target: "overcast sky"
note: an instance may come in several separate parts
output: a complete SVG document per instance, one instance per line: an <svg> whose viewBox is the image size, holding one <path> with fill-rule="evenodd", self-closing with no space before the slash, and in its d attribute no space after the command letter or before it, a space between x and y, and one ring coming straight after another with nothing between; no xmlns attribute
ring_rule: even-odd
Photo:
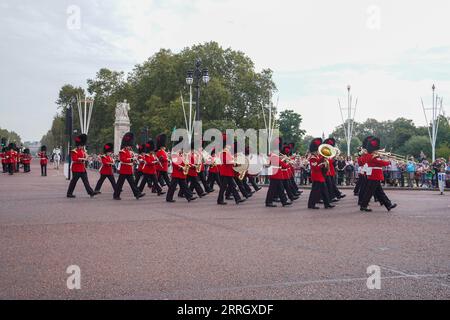
<svg viewBox="0 0 450 320"><path fill-rule="evenodd" d="M255 62L257 69L272 68L278 89L279 105L303 114L303 126L311 135L329 134L341 121L338 98L346 105L346 85L351 83L353 95L359 98L356 121L362 121L369 117L381 120L394 119L401 116L412 119L419 125L425 124L419 97L431 104L431 84L436 84L438 94L444 97L444 106L450 99L450 0L409 1L405 0L282 1L212 0L69 0L0 0L0 127L16 131L25 140L39 140L50 127L56 108L55 103L60 87L67 83L86 87L86 79L92 78L101 67L129 72L135 64L142 62L161 48L169 48L175 52L187 46L213 40L224 46L243 51ZM80 21L76 18L80 10Z"/></svg>

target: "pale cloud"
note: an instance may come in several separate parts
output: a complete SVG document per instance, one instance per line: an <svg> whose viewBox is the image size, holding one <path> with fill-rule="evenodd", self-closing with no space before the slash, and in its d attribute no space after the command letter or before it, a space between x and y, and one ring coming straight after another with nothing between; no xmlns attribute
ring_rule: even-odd
<svg viewBox="0 0 450 320"><path fill-rule="evenodd" d="M439 92L445 97L450 95L450 38L448 16L450 9L450 0L417 1L359 0L336 1L196 0L189 1L175 0L114 0L28 1L0 0L0 66L2 70L0 101L0 126L15 130L26 139L38 139L50 127L59 88L66 83L85 86L85 79L93 77L101 67L129 71L161 48L168 48L175 52L194 44L213 40L224 46L245 52L255 63L257 69L272 68L279 89L280 105L302 113L305 127L310 134L328 133L341 121L336 99L345 99L347 84L351 84L355 96L360 97L356 119L361 120L371 117L383 120L403 116L413 119L418 124L424 121L419 97L429 98L431 84L435 81ZM68 5L77 5L81 10L81 30L68 30L66 25ZM379 8L379 29L368 28L368 19L374 19L369 7ZM12 105L17 112L3 116ZM23 114L33 115L24 120Z"/></svg>

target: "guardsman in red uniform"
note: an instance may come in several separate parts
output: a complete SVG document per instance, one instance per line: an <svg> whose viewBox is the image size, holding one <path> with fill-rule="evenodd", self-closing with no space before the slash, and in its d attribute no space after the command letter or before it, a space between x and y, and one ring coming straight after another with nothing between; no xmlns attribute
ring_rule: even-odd
<svg viewBox="0 0 450 320"><path fill-rule="evenodd" d="M219 170L220 164L220 160L217 156L216 158L215 149L211 149L211 156L206 160L206 164L208 167L208 176L207 183L211 191L214 191L214 185L216 182L219 187L219 189L221 184L220 179Z"/></svg>
<svg viewBox="0 0 450 320"><path fill-rule="evenodd" d="M293 168L291 164L290 165L291 155L291 149L289 145L284 145L283 147L283 151L284 157L287 161L288 162L281 160L285 165L281 170L283 174L283 178L282 180L283 186L289 199L292 201L299 199L299 195L292 184L291 178L293 177ZM294 183L295 185L295 180Z"/></svg>
<svg viewBox="0 0 450 320"><path fill-rule="evenodd" d="M359 178L357 183L359 184L357 191L358 191L358 205L361 205L362 199L365 192L365 189L367 185L367 176L365 171L367 166L368 159L372 157L371 156L367 151L368 143L375 137L373 136L368 136L363 140L361 154L358 159L358 164L360 172L359 173Z"/></svg>
<svg viewBox="0 0 450 320"><path fill-rule="evenodd" d="M311 178L312 184L311 191L308 202L308 209L320 209L315 205L320 202L320 199L323 199L324 204L325 208L333 208L334 206L330 202L328 191L325 181L324 170L329 164L326 158L322 157L318 152L318 148L322 143L322 138L316 138L311 141L309 149L311 155L309 159L311 171Z"/></svg>
<svg viewBox="0 0 450 320"><path fill-rule="evenodd" d="M171 183L170 183L166 197L166 202L176 202L173 198L177 185L181 186L180 187L180 193L185 197L188 202L195 200L198 197L193 196L192 192L190 191L186 182L187 175L187 171L184 169L188 166L190 166L190 160L187 154L183 154L183 150L182 149L177 152L172 151L171 155L172 171ZM180 139L179 143L182 141Z"/></svg>
<svg viewBox="0 0 450 320"><path fill-rule="evenodd" d="M141 177L143 177L143 169L145 162L144 163L145 151L145 144L138 145L138 146L137 167L135 171L135 180L136 186L139 185L139 180L140 182Z"/></svg>
<svg viewBox="0 0 450 320"><path fill-rule="evenodd" d="M201 170L202 160L198 153L197 153L193 148L189 154L190 163L190 167L187 178L187 182L189 185L189 189L192 193L194 189L195 190L198 196L201 198L207 195L208 194L204 191L199 182L199 177L198 175L200 170ZM183 196L180 190L179 197L183 197Z"/></svg>
<svg viewBox="0 0 450 320"><path fill-rule="evenodd" d="M47 153L47 148L44 144L44 146L41 146L40 152L38 154L39 159L40 157L41 175L42 176L47 176L47 171L48 157L46 151Z"/></svg>
<svg viewBox="0 0 450 320"><path fill-rule="evenodd" d="M326 182L329 194L329 196L332 202L337 201L343 198L347 195L341 193L337 187L336 182L335 162L333 158L328 158L329 163L329 167L328 171L326 175ZM329 138L323 141L324 144L328 144L334 147L335 147L337 141L333 138Z"/></svg>
<svg viewBox="0 0 450 320"><path fill-rule="evenodd" d="M30 166L32 158L30 152L29 148L25 148L22 155L22 161L24 169L25 174L26 173L30 172Z"/></svg>
<svg viewBox="0 0 450 320"><path fill-rule="evenodd" d="M397 206L397 204L393 204L384 192L381 185L381 181L384 181L383 167L389 165L391 161L382 160L375 152L380 149L380 140L376 137L367 142L367 148L368 153L367 160L367 168L366 172L367 176L367 185L365 188L364 194L361 201L361 205L360 210L366 212L370 212L373 210L368 207L369 203L372 196L375 196L386 208L389 211Z"/></svg>
<svg viewBox="0 0 450 320"><path fill-rule="evenodd" d="M145 193L141 193L137 187L136 183L133 176L133 169L135 160L135 156L132 150L134 142L134 134L130 132L127 132L122 139L121 148L119 155L120 164L119 175L114 196L114 200L121 200L120 196L124 182L127 180L131 188L135 198L139 199L145 195Z"/></svg>
<svg viewBox="0 0 450 320"><path fill-rule="evenodd" d="M226 143L226 134L223 134L223 143L224 147L220 155L220 159L221 163L219 172L221 177L221 183L220 190L218 195L217 204L224 205L228 204L224 200L224 195L228 188L230 188L229 192L233 195L236 204L238 204L245 201L245 199L241 199L240 195L236 189L236 185L234 181L235 171L233 170L234 162L234 158L230 150L231 146Z"/></svg>
<svg viewBox="0 0 450 320"><path fill-rule="evenodd" d="M168 174L169 162L169 157L166 151L167 137L165 134L159 134L156 139L156 156L159 161L156 166L158 175L158 180L161 186L165 183L169 188L171 182Z"/></svg>
<svg viewBox="0 0 450 320"><path fill-rule="evenodd" d="M158 162L155 152L155 145L153 140L149 140L144 146L143 167L142 166L143 177L141 183L138 190L142 193L145 187L146 182L149 187L153 187L156 191L159 196L165 194L159 184L156 173L156 166Z"/></svg>
<svg viewBox="0 0 450 320"><path fill-rule="evenodd" d="M11 143L8 145L8 149L5 156L8 169L9 175L13 175L15 170L15 161L16 157L15 144L13 143Z"/></svg>
<svg viewBox="0 0 450 320"><path fill-rule="evenodd" d="M288 201L283 183L286 178L285 172L288 168L288 164L286 162L282 161L279 155L279 152L282 148L282 143L281 138L278 138L279 147L278 151L272 151L269 155L269 163L271 170L269 181L269 186L266 197L265 203L267 207L277 207L273 202L275 198L280 199L283 207L291 205L292 201Z"/></svg>
<svg viewBox="0 0 450 320"><path fill-rule="evenodd" d="M244 183L246 172L243 179L241 181L239 172L233 170L234 172L234 181L240 192L246 199L250 198L253 194L248 185L246 186ZM235 159L239 158L243 156L242 153L238 153L237 141L234 144L234 151ZM231 188L229 187L226 192L225 195L226 200L232 200L231 193Z"/></svg>
<svg viewBox="0 0 450 320"><path fill-rule="evenodd" d="M0 153L1 163L2 161L2 167L3 173L7 173L8 171L7 159L6 158L7 148L5 147L3 147Z"/></svg>
<svg viewBox="0 0 450 320"><path fill-rule="evenodd" d="M67 198L75 198L75 195L73 195L73 192L79 179L81 178L87 192L92 198L97 194L91 187L89 183L85 164L87 160L88 156L85 148L87 141L87 134L81 134L75 138L75 142L76 148L71 151L72 169L72 178L69 185L67 193Z"/></svg>
<svg viewBox="0 0 450 320"><path fill-rule="evenodd" d="M113 170L114 160L112 156L114 147L112 143L108 143L104 145L103 152L104 154L99 156L101 161L102 165L100 169L100 178L97 183L95 189L95 193L100 194L101 192L101 188L105 179L109 180L114 191L116 190L116 183L114 177Z"/></svg>

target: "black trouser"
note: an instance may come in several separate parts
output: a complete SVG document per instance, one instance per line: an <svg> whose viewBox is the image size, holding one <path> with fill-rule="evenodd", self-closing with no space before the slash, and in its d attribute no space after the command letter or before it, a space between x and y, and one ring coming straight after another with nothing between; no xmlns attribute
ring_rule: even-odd
<svg viewBox="0 0 450 320"><path fill-rule="evenodd" d="M296 194L299 190L297 183L296 183L294 175L292 175L290 179L288 179L290 185L293 189L293 192L294 190Z"/></svg>
<svg viewBox="0 0 450 320"><path fill-rule="evenodd" d="M389 208L392 204L390 200L384 192L383 188L382 190L381 182L377 180L367 180L367 185L366 185L364 194L360 205L365 208L369 205L370 200L372 196L375 196L379 201L379 202L387 208Z"/></svg>
<svg viewBox="0 0 450 320"><path fill-rule="evenodd" d="M115 193L116 187L116 183L113 175L104 175L102 174L99 179L96 185L95 190L96 191L100 191L104 181L107 179L109 180L114 191Z"/></svg>
<svg viewBox="0 0 450 320"><path fill-rule="evenodd" d="M142 180L139 187L139 191L142 193L145 187L146 182L147 183L149 188L155 188L155 189L159 195L162 191L162 190L158 182L158 180L156 174L145 174L144 172Z"/></svg>
<svg viewBox="0 0 450 320"><path fill-rule="evenodd" d="M286 180L281 180L284 188L288 197L291 201L294 201L295 196L293 188L291 185L290 181L285 179Z"/></svg>
<svg viewBox="0 0 450 320"><path fill-rule="evenodd" d="M257 191L261 189L256 182L256 177L254 176L248 176L248 179L250 183L255 190L256 191Z"/></svg>
<svg viewBox="0 0 450 320"><path fill-rule="evenodd" d="M242 195L247 198L251 196L251 191L250 193L248 192L247 191L244 185L243 180L241 180L237 177L234 177L234 181ZM229 197L231 194L232 190L229 185L229 187L226 192L226 197Z"/></svg>
<svg viewBox="0 0 450 320"><path fill-rule="evenodd" d="M189 189L191 192L195 189L196 192L198 196L202 196L205 193L199 182L198 176L189 176L187 177L187 181L189 184ZM179 195L182 196L183 196L181 189Z"/></svg>
<svg viewBox="0 0 450 320"><path fill-rule="evenodd" d="M220 181L220 176L218 172L209 172L207 182L210 189L211 190L212 190L214 186L214 182L215 184L216 182L220 189L221 182Z"/></svg>
<svg viewBox="0 0 450 320"><path fill-rule="evenodd" d="M336 185L335 177L331 176L326 176L326 182L330 199L338 198L341 197L342 194L341 193L338 189Z"/></svg>
<svg viewBox="0 0 450 320"><path fill-rule="evenodd" d="M3 173L7 173L8 171L8 164L4 163L2 163L2 165Z"/></svg>
<svg viewBox="0 0 450 320"><path fill-rule="evenodd" d="M45 164L41 164L41 176L47 176L47 165Z"/></svg>
<svg viewBox="0 0 450 320"><path fill-rule="evenodd" d="M320 202L320 199L324 199L323 200L325 207L329 206L330 204L330 200L328 192L328 189L325 182L321 182L313 181L312 184L311 191L308 202L308 208L314 208L316 204Z"/></svg>
<svg viewBox="0 0 450 320"><path fill-rule="evenodd" d="M248 183L248 178L246 175L242 181L242 185L243 183L244 188L248 194L252 194L252 191Z"/></svg>
<svg viewBox="0 0 450 320"><path fill-rule="evenodd" d="M14 165L13 163L9 163L8 166L8 171L9 175L13 175L14 173Z"/></svg>
<svg viewBox="0 0 450 320"><path fill-rule="evenodd" d="M212 188L210 188L206 178L205 171L202 171L198 173L198 177L200 178L200 182L201 181L205 191L210 192Z"/></svg>
<svg viewBox="0 0 450 320"><path fill-rule="evenodd" d="M355 186L353 191L354 195L359 195L359 193L363 177L365 176L360 174L358 176L357 182L356 180Z"/></svg>
<svg viewBox="0 0 450 320"><path fill-rule="evenodd" d="M363 196L364 196L367 185L367 176L365 175L360 175L359 178L360 183L358 197L358 204L360 205L362 201Z"/></svg>
<svg viewBox="0 0 450 320"><path fill-rule="evenodd" d="M141 178L142 176L143 178L143 172L139 171L136 170L135 175L135 182L136 186L138 185Z"/></svg>
<svg viewBox="0 0 450 320"><path fill-rule="evenodd" d="M85 172L72 172L72 178L69 185L67 193L67 195L72 195L78 181L81 178L86 190L89 195L93 195L94 193L89 183L87 173Z"/></svg>
<svg viewBox="0 0 450 320"><path fill-rule="evenodd" d="M166 198L167 201L172 201L177 185L179 185L181 194L188 200L192 198L193 196L192 192L189 190L185 179L175 178L173 176L169 186Z"/></svg>
<svg viewBox="0 0 450 320"><path fill-rule="evenodd" d="M25 164L23 165L24 167L24 172L28 173L29 171L30 173L30 164Z"/></svg>
<svg viewBox="0 0 450 320"><path fill-rule="evenodd" d="M136 185L134 178L132 174L120 174L117 182L116 189L114 193L114 198L116 198L120 197L125 180L127 180L130 186L135 197L137 197L140 193Z"/></svg>
<svg viewBox="0 0 450 320"><path fill-rule="evenodd" d="M269 185L265 201L266 205L268 204L272 204L274 200L275 197L279 198L282 204L286 204L287 202L287 198L285 192L285 190L283 184L283 180L274 179L270 179Z"/></svg>
<svg viewBox="0 0 450 320"><path fill-rule="evenodd" d="M164 184L164 183L169 187L171 183L171 181L168 175L167 171L159 171L159 173L158 180L160 185L163 186Z"/></svg>
<svg viewBox="0 0 450 320"><path fill-rule="evenodd" d="M226 191L230 188L230 193L233 194L234 198L236 202L240 200L241 198L237 190L236 191L236 186L234 181L234 177L228 176L221 176L221 181L220 190L218 196L217 203L221 203L224 202L224 196Z"/></svg>

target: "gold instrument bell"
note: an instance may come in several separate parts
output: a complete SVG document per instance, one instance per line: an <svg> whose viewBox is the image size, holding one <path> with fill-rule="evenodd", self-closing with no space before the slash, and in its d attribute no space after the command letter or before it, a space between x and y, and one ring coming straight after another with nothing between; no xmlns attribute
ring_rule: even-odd
<svg viewBox="0 0 450 320"><path fill-rule="evenodd" d="M318 149L319 154L325 158L330 159L335 157L340 153L339 149L328 144L321 144Z"/></svg>
<svg viewBox="0 0 450 320"><path fill-rule="evenodd" d="M249 161L247 157L245 155L241 154L237 154L235 160L235 165L233 168L233 170L240 174L238 175L239 180L243 180L247 171L248 171L249 167Z"/></svg>

